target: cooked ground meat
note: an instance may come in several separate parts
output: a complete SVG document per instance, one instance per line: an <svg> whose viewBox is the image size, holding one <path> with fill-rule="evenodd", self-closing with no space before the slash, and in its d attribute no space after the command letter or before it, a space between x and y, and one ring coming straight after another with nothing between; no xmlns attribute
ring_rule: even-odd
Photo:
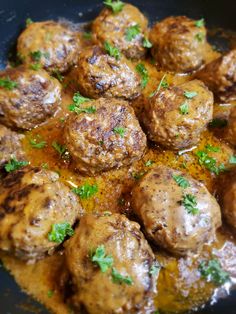
<svg viewBox="0 0 236 314"><path fill-rule="evenodd" d="M203 184L199 182L179 171L163 166L158 166L146 174L138 183L134 188L132 192L132 208L139 218L144 227L147 236L156 244L175 254L185 255L189 252L195 252L200 249L203 245L215 239L215 231L221 224L221 215L220 208L215 198L211 195ZM185 188L175 181L176 176L182 176L188 183Z"/></svg>
<svg viewBox="0 0 236 314"><path fill-rule="evenodd" d="M12 88L0 87L0 122L14 129L22 129L27 130L33 128L42 123L55 114L61 101L61 85L56 79L52 77L44 70L35 71L24 66L22 66L15 68L10 68L0 72L0 79L9 80L15 85Z"/></svg>
<svg viewBox="0 0 236 314"><path fill-rule="evenodd" d="M80 224L75 234L66 244L66 263L72 277L72 281L74 285L74 294L70 301L77 311L84 310L90 314L108 314L112 313L127 314L150 314L154 312L153 303L153 297L156 291L156 281L158 274L149 272L156 263L154 255L146 240L140 231L140 227L137 223L129 221L125 216L119 214L115 214L110 216L104 216L96 217L91 215L87 215L81 219ZM111 257L112 261L106 271L102 272L97 263L92 262L91 257L98 248L102 249L105 255ZM129 281L119 281L118 277L116 276L117 272Z"/></svg>

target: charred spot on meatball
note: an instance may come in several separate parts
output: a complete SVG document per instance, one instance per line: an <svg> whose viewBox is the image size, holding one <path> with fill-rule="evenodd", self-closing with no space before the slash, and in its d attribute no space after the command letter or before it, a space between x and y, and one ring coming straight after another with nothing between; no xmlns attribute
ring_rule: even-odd
<svg viewBox="0 0 236 314"><path fill-rule="evenodd" d="M128 220L125 216L119 214L115 214L110 216L102 216L98 217L90 215L86 215L81 219L80 224L72 238L67 241L65 253L67 266L71 275L74 288L74 294L69 301L77 311L82 309L91 314L102 313L106 314L111 313L128 313L133 314L137 313L144 314L154 312L153 301L153 297L156 291L156 280L158 275L158 271L152 272L153 267L158 265L151 249L140 230L140 226L136 223ZM99 256L104 258L104 262L97 260Z"/></svg>
<svg viewBox="0 0 236 314"><path fill-rule="evenodd" d="M220 208L215 198L211 195L203 184L195 180L188 175L176 170L163 166L158 166L146 174L134 188L132 192L132 207L135 213L144 227L147 237L151 239L155 244L166 249L170 252L179 255L185 255L189 252L196 252L205 244L215 239L215 233L217 228L221 226L221 215Z"/></svg>
<svg viewBox="0 0 236 314"><path fill-rule="evenodd" d="M88 174L93 174L119 167L129 165L136 160L141 158L146 147L146 137L141 128L133 110L125 100L101 98L96 101L87 102L82 106L85 108L94 107L93 113L84 112L71 114L65 123L64 137L65 143L78 170L83 173Z"/></svg>
<svg viewBox="0 0 236 314"><path fill-rule="evenodd" d="M69 188L59 181L58 174L51 171L37 168L26 167L11 173L1 181L0 186L0 249L10 253L24 260L29 260L33 261L44 257L48 252L52 252L60 243L50 240L48 236L54 224L63 223L68 223L72 226L78 218L82 215L83 211L75 195L71 192Z"/></svg>
<svg viewBox="0 0 236 314"><path fill-rule="evenodd" d="M21 67L7 69L1 72L0 73L0 78L1 82L6 83L0 86L0 122L5 125L13 129L29 130L44 122L49 118L55 114L61 101L61 86L59 82L48 74L47 72L43 70L35 71L24 66L19 66ZM7 81L10 84L6 84Z"/></svg>
<svg viewBox="0 0 236 314"><path fill-rule="evenodd" d="M197 80L193 80L183 84L158 91L155 95L150 98L144 108L143 118L143 122L147 131L147 134L150 140L162 145L163 147L174 150L178 150L190 147L198 143L201 133L207 126L207 123L211 121L213 112L213 95L201 81Z"/></svg>

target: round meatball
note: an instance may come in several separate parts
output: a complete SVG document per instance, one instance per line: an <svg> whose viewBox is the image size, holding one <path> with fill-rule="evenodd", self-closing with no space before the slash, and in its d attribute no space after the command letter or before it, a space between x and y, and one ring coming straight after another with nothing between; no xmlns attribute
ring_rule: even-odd
<svg viewBox="0 0 236 314"><path fill-rule="evenodd" d="M193 80L183 84L166 89L162 89L150 98L144 109L143 118L143 122L147 131L149 139L159 144L168 149L177 150L188 148L198 143L201 133L207 126L208 122L212 120L213 110L213 95L201 81Z"/></svg>
<svg viewBox="0 0 236 314"><path fill-rule="evenodd" d="M151 51L153 56L160 65L162 67L167 70L178 72L190 72L200 67L204 63L206 44L206 30L204 26L198 27L196 21L195 21L184 16L177 16L173 17L169 17L154 25L154 26L150 32L150 39L153 45L153 47Z"/></svg>
<svg viewBox="0 0 236 314"><path fill-rule="evenodd" d="M66 244L66 262L71 275L74 286L74 294L70 301L77 310L83 309L89 314L108 314L113 313L146 314L150 314L154 312L153 305L153 297L156 291L156 284L157 274L149 271L157 265L152 251L140 230L140 226L137 223L129 221L125 216L119 214L115 214L110 216L96 217L89 215L82 218L79 226L75 234ZM93 258L94 255L99 257L99 251L110 260L107 269L102 270Z"/></svg>
<svg viewBox="0 0 236 314"><path fill-rule="evenodd" d="M51 77L47 72L43 70L35 71L24 66L20 66L20 67L8 69L4 71L0 72L0 78L5 82L10 82L10 85L0 86L0 122L14 129L22 129L26 130L31 129L44 122L56 112L61 101L61 85L56 79Z"/></svg>
<svg viewBox="0 0 236 314"><path fill-rule="evenodd" d="M77 34L64 25L53 21L45 21L30 24L21 34L18 39L17 48L19 54L23 62L28 64L37 63L41 64L46 69L51 72L55 71L66 72L72 65L76 63L80 46L78 42L78 38Z"/></svg>
<svg viewBox="0 0 236 314"><path fill-rule="evenodd" d="M2 168L4 164L5 164L12 158L14 158L18 160L23 160L25 159L25 155L24 150L23 151L21 140L25 137L23 136L25 135L14 132L2 125L0 125L0 168Z"/></svg>
<svg viewBox="0 0 236 314"><path fill-rule="evenodd" d="M203 69L195 75L206 84L214 93L220 100L225 101L231 101L236 100L236 48L222 56L206 65Z"/></svg>
<svg viewBox="0 0 236 314"><path fill-rule="evenodd" d="M84 50L80 55L77 67L72 71L71 75L76 82L78 83L80 91L85 95L92 98L107 97L123 98L129 100L131 100L139 96L141 92L141 80L135 69L134 65L122 55L119 60L106 54L100 47L92 47Z"/></svg>
<svg viewBox="0 0 236 314"><path fill-rule="evenodd" d="M139 218L144 227L147 236L156 244L175 254L184 255L192 251L194 252L201 248L204 244L215 239L215 232L217 228L221 226L221 215L220 208L215 198L211 195L203 184L199 182L179 171L163 166L159 166L147 173L134 188L132 192L132 208Z"/></svg>
<svg viewBox="0 0 236 314"><path fill-rule="evenodd" d="M145 34L147 31L148 22L144 15L140 12L138 8L130 4L124 4L124 5L121 11L117 13L113 13L110 9L106 8L102 10L98 17L93 21L92 26L92 30L96 37L98 41L103 45L104 42L107 41L116 47L128 58L139 59L145 56L146 50L143 43L144 43ZM132 36L131 31L134 35Z"/></svg>
<svg viewBox="0 0 236 314"><path fill-rule="evenodd" d="M58 242L50 241L48 235L51 230L53 225L66 222L72 225L83 212L75 194L70 191L70 189L58 180L58 174L51 171L38 168L26 167L11 173L1 181L0 186L0 249L11 253L20 258L33 260L41 258L48 252L52 252L59 244Z"/></svg>
<svg viewBox="0 0 236 314"><path fill-rule="evenodd" d="M136 160L140 159L144 152L146 145L146 137L141 128L133 110L126 101L114 99L99 98L101 99L85 103L80 109L88 108L93 109L93 113L84 112L77 114L75 113L70 116L65 123L65 128L64 133L65 143L76 165L76 167L80 172L88 174L93 174L119 167L129 165Z"/></svg>
<svg viewBox="0 0 236 314"><path fill-rule="evenodd" d="M230 112L228 124L227 131L227 139L230 143L236 147L236 104L231 110Z"/></svg>

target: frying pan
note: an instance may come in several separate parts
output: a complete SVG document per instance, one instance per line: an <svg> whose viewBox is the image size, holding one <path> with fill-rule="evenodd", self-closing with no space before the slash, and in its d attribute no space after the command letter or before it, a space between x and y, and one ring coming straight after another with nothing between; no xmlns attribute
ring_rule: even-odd
<svg viewBox="0 0 236 314"><path fill-rule="evenodd" d="M56 19L63 17L77 23L91 21L98 13L102 7L102 0L69 0L65 1L55 0L0 0L0 68L5 68L9 51L14 50L14 43L21 30L24 28L26 18L30 17L33 21L37 21L51 19ZM155 0L140 0L132 1L129 2L139 7L147 16L151 23L155 21L171 15L186 15L192 18L197 19L204 17L207 23L207 28L220 27L236 31L236 21L235 17L236 9L236 4L235 0ZM29 298L27 295L20 291L13 278L5 271L3 266L0 266L0 314L26 314L33 313L44 314L49 313L45 308ZM226 298L219 301L212 306L208 305L201 310L197 310L197 314L236 314L236 290ZM227 42L221 37L209 38L215 44L221 49L227 48Z"/></svg>

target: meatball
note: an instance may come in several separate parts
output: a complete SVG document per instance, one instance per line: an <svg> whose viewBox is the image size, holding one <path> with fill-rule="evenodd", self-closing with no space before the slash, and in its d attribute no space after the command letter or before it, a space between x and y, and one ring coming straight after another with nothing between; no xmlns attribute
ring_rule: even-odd
<svg viewBox="0 0 236 314"><path fill-rule="evenodd" d="M72 65L76 63L80 46L77 38L77 34L64 25L53 21L45 21L30 24L21 34L18 39L17 46L18 54L20 55L23 62L28 64L39 63L46 69L51 72L54 71L66 72Z"/></svg>
<svg viewBox="0 0 236 314"><path fill-rule="evenodd" d="M217 228L221 226L221 215L220 208L215 198L211 195L203 184L199 182L179 171L163 166L158 166L146 174L134 188L132 192L132 208L139 218L144 227L147 236L156 244L175 254L185 255L190 251L194 252L201 248L206 243L215 239L215 232Z"/></svg>
<svg viewBox="0 0 236 314"><path fill-rule="evenodd" d="M206 65L203 69L195 75L206 84L214 93L220 100L225 101L231 101L236 100L236 48L235 50L230 51L224 55Z"/></svg>
<svg viewBox="0 0 236 314"><path fill-rule="evenodd" d="M228 179L225 185L224 191L222 197L222 212L223 216L228 224L236 231L236 170L233 170Z"/></svg>
<svg viewBox="0 0 236 314"><path fill-rule="evenodd" d="M87 111L83 108L88 108L93 109L93 113L84 112L77 114L75 113L70 116L65 123L65 128L64 133L65 143L79 171L86 174L93 174L119 167L129 165L136 160L140 159L144 152L146 145L146 137L141 128L132 108L123 100L101 98L95 101L87 102L83 106L82 111Z"/></svg>
<svg viewBox="0 0 236 314"><path fill-rule="evenodd" d="M212 120L213 110L213 95L201 81L193 80L183 84L166 89L162 89L149 99L144 108L143 121L147 131L149 139L160 144L164 147L169 149L178 150L190 147L197 144L199 140L201 132L206 128L208 122Z"/></svg>
<svg viewBox="0 0 236 314"><path fill-rule="evenodd" d="M119 49L127 58L139 59L145 56L146 50L143 43L147 30L148 22L144 15L140 12L138 8L130 4L124 4L124 5L121 11L117 13L113 13L110 9L106 8L102 10L98 17L93 21L92 26L92 30L96 37L98 41L103 45L106 40ZM134 35L130 34L131 31Z"/></svg>
<svg viewBox="0 0 236 314"><path fill-rule="evenodd" d="M206 30L204 26L199 27L197 22L184 16L177 16L173 17L169 17L154 25L154 26L150 32L150 39L153 45L151 52L153 56L160 65L162 67L167 70L178 72L190 72L200 67L204 63L206 44Z"/></svg>
<svg viewBox="0 0 236 314"><path fill-rule="evenodd" d="M236 106L234 106L231 110L230 112L228 124L227 131L227 139L230 143L236 147Z"/></svg>
<svg viewBox="0 0 236 314"><path fill-rule="evenodd" d="M55 114L61 101L61 85L56 79L51 77L47 72L43 70L35 71L24 66L20 66L20 67L8 69L4 71L0 72L0 80L9 84L4 86L0 86L0 122L14 129L23 129L27 130L33 128L42 123Z"/></svg>
<svg viewBox="0 0 236 314"><path fill-rule="evenodd" d="M141 80L135 69L134 65L122 55L118 60L115 58L110 56L98 47L92 47L84 50L80 55L77 67L72 71L71 75L73 78L78 83L80 91L85 95L92 98L107 97L123 98L129 100L131 100L139 96L141 92Z"/></svg>
<svg viewBox="0 0 236 314"><path fill-rule="evenodd" d="M119 214L115 214L110 216L96 217L89 215L82 218L79 226L75 234L66 244L66 262L71 275L75 293L71 299L71 302L75 308L79 310L84 309L86 313L97 314L123 313L130 314L149 314L153 313L153 297L156 291L156 282L158 271L154 273L151 271L153 267L157 267L154 255L152 251L140 230L140 226L136 223L128 220L125 216ZM110 261L107 268L102 270L97 263L93 262L93 256L100 253ZM118 278L122 276L123 280Z"/></svg>
<svg viewBox="0 0 236 314"><path fill-rule="evenodd" d="M58 180L58 174L51 171L38 168L26 167L11 173L1 181L0 186L0 249L11 253L24 260L33 260L41 258L48 252L52 252L53 249L59 245L59 243L49 241L48 235L51 230L53 225L66 222L73 225L76 220L83 212L75 194L70 191L70 189Z"/></svg>
<svg viewBox="0 0 236 314"><path fill-rule="evenodd" d="M21 141L24 137L24 135L14 132L2 125L0 125L0 168L2 168L4 164L6 164L10 159L14 157L18 160L24 160L25 158L25 154L22 147Z"/></svg>

